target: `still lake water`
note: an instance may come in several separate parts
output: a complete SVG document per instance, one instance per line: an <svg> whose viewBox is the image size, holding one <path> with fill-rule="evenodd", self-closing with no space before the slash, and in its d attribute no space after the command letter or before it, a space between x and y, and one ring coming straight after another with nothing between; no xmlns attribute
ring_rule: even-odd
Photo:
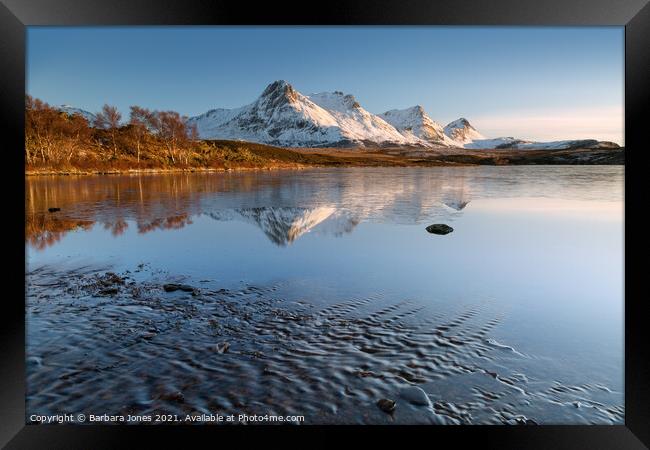
<svg viewBox="0 0 650 450"><path fill-rule="evenodd" d="M26 178L28 413L47 413L292 414L305 415L305 423L585 423L618 424L624 423L623 320L623 166L510 166L453 168L359 168L205 174ZM445 236L426 233L426 225L448 223L455 231ZM190 285L195 290L167 292L161 287L170 281ZM398 401L390 415L375 404L381 397ZM109 272L117 274L114 292L111 284Z"/></svg>

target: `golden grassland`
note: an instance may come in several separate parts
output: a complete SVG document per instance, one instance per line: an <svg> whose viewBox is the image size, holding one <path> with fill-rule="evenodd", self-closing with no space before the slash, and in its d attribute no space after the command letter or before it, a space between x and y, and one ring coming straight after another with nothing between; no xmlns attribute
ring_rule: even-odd
<svg viewBox="0 0 650 450"><path fill-rule="evenodd" d="M235 170L265 170L302 169L316 167L367 167L390 166L396 167L425 166L507 165L538 164L624 164L624 149L583 149L561 150L485 150L389 148L381 149L351 148L326 148L290 149L238 141L200 141L195 143L183 161L174 163L153 148L144 150L139 161L127 154L114 158L103 153L101 149L88 149L84 154L84 158L52 164L26 165L26 175L73 175L96 174L188 172L219 172Z"/></svg>

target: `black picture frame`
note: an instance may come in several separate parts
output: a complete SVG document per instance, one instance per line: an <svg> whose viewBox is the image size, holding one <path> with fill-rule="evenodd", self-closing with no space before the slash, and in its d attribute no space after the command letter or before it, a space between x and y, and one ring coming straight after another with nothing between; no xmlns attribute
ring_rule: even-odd
<svg viewBox="0 0 650 450"><path fill-rule="evenodd" d="M633 260L648 243L640 229L641 223L631 218L631 206L642 206L644 154L649 152L644 121L650 102L650 5L647 0L546 0L542 1L504 0L495 1L463 0L444 1L410 0L395 1L381 0L334 1L307 8L306 2L271 2L257 4L231 1L171 0L148 1L144 0L0 0L0 113L7 166L3 179L4 191L14 204L6 213L12 219L5 221L9 246L5 246L5 284L13 288L3 299L0 333L0 444L9 448L110 448L128 446L135 438L147 438L146 445L153 446L151 439L188 446L188 432L219 445L214 433L242 435L241 427L226 430L222 427L143 427L125 426L25 425L25 360L24 285L24 242L17 239L25 231L17 217L24 216L24 190L17 187L24 175L24 115L26 26L43 25L73 26L136 25L490 25L512 26L616 25L625 27L625 143L626 149L625 206L625 426L538 426L518 427L496 426L429 427L296 427L290 430L293 438L306 439L306 433L317 433L319 444L329 440L337 442L341 428L368 437L370 433L382 435L382 439L418 435L437 446L446 441L459 445L474 443L484 448L570 448L609 449L646 448L650 443L650 379L648 343L650 339L644 311L645 296L638 295L644 267ZM286 434L285 427L256 427L253 434L248 428L246 436L261 435L274 439L280 429Z"/></svg>

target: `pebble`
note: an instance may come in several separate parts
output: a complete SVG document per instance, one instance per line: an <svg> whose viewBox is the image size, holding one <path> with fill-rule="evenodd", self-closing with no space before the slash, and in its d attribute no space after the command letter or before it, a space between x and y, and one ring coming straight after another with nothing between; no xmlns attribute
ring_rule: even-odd
<svg viewBox="0 0 650 450"><path fill-rule="evenodd" d="M377 401L377 406L383 411L387 413L392 413L396 408L396 402L393 400L384 398Z"/></svg>
<svg viewBox="0 0 650 450"><path fill-rule="evenodd" d="M400 397L412 404L418 406L427 406L431 408L432 404L426 392L422 388L415 386L408 386L410 387L403 388L400 392Z"/></svg>

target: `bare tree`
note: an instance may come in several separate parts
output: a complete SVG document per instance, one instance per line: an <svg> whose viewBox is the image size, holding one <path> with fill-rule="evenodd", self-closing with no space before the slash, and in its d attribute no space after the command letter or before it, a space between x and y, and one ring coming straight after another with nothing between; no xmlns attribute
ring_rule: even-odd
<svg viewBox="0 0 650 450"><path fill-rule="evenodd" d="M191 141L197 141L200 139L197 124L195 123L190 124L192 125L188 125L188 136Z"/></svg>
<svg viewBox="0 0 650 450"><path fill-rule="evenodd" d="M173 164L176 164L176 156L179 145L183 143L187 138L187 128L184 118L174 111L157 111L153 113L151 124L158 137L162 139L168 151L168 154Z"/></svg>
<svg viewBox="0 0 650 450"><path fill-rule="evenodd" d="M92 124L95 128L90 128L87 120L79 114L70 114L52 107L38 99L26 95L25 102L25 159L28 166L42 165L68 164L94 158L112 144L112 157L116 160L119 156L119 149L128 143L131 154L136 154L138 164L147 145L157 143L171 164L188 164L198 148L194 142L200 138L195 124L188 124L188 118L173 111L153 111L137 106L131 106L128 126L122 128L120 122L122 117L115 107L104 105L101 112L97 113ZM154 146L150 155L155 157L157 152Z"/></svg>
<svg viewBox="0 0 650 450"><path fill-rule="evenodd" d="M56 157L57 149L57 145L62 135L61 130L62 114L44 102L38 99L34 99L28 96L26 100L26 109L25 136L26 154L28 162L33 162L36 157L36 152L40 153L40 159L44 163L53 161Z"/></svg>
<svg viewBox="0 0 650 450"><path fill-rule="evenodd" d="M113 157L117 159L117 149L116 138L117 130L119 127L119 123L121 119L121 115L115 107L105 104L102 109L102 111L97 113L95 117L94 124L96 128L104 129L109 131L112 140L113 148Z"/></svg>
<svg viewBox="0 0 650 450"><path fill-rule="evenodd" d="M38 159L44 164L55 164L63 162L69 162L76 157L90 144L91 132L87 120L78 114L69 114L52 107L38 99L27 96L25 104L25 143L26 161L28 165L36 164Z"/></svg>
<svg viewBox="0 0 650 450"><path fill-rule="evenodd" d="M48 104L40 100L27 96L26 103L26 149L28 162L36 157L36 152L39 152L41 161L45 164L50 158L51 152L54 146L53 133L52 134L53 111ZM35 150L30 151L31 147Z"/></svg>
<svg viewBox="0 0 650 450"><path fill-rule="evenodd" d="M142 142L146 137L148 130L146 129L150 126L152 118L152 112L148 109L137 106L131 106L130 109L130 121L129 121L134 139L136 143L137 160L138 164L140 162L141 146Z"/></svg>
<svg viewBox="0 0 650 450"><path fill-rule="evenodd" d="M25 100L25 151L26 161L28 165L33 164L35 157L33 150L36 146L37 130L36 123L33 111L34 109L34 100L30 95L26 95Z"/></svg>
<svg viewBox="0 0 650 450"><path fill-rule="evenodd" d="M78 114L75 114L66 116L59 124L57 128L61 137L58 146L62 154L57 157L63 159L69 163L75 155L78 155L80 150L87 146L90 141L91 131L85 118Z"/></svg>

